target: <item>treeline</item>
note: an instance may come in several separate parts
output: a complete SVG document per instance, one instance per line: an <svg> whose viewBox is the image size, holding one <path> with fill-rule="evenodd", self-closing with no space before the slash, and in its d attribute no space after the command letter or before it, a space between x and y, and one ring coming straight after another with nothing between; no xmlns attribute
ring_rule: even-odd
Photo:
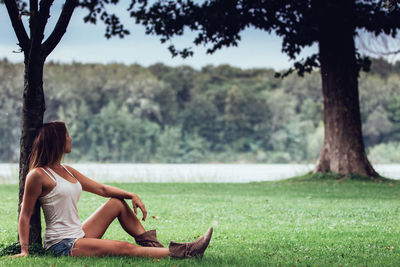
<svg viewBox="0 0 400 267"><path fill-rule="evenodd" d="M114 64L83 64L79 63L65 64L50 62L45 66L44 81L47 108L45 114L45 121L62 120L66 122L73 141L73 151L68 157L68 161L95 162L164 162L168 163L217 162L256 162L265 163L314 162L318 158L323 138L323 104L319 71L302 78L292 75L282 80L274 77L275 70L269 69L250 69L244 70L226 65L216 66L205 66L200 71L187 66L171 67L161 64L149 66ZM371 161L377 163L400 163L400 62L392 65L383 60L374 60L370 74L362 73L359 80L364 139ZM15 64L3 59L0 64L0 162L18 162L23 82L23 64Z"/></svg>

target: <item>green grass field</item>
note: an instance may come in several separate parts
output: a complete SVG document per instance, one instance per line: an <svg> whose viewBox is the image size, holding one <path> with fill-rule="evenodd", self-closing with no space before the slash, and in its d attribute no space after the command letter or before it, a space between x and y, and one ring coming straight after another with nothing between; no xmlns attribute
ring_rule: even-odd
<svg viewBox="0 0 400 267"><path fill-rule="evenodd" d="M331 179L325 180L299 178L285 181L242 184L190 184L177 183L155 184L113 184L123 189L137 193L146 205L149 213L148 219L144 224L146 229L157 229L160 241L166 245L172 240L178 241L190 241L203 234L209 226L214 226L214 235L203 259L187 259L183 260L163 259L159 260L124 257L82 258L39 256L32 256L22 259L0 258L0 266L192 266L400 266L400 182L389 181L381 183L346 180L340 181ZM17 231L17 186L1 185L0 190L1 197L0 244L6 245L16 241ZM79 205L81 219L85 220L106 199L83 192ZM117 220L110 227L104 238L128 241L133 241L119 226Z"/></svg>

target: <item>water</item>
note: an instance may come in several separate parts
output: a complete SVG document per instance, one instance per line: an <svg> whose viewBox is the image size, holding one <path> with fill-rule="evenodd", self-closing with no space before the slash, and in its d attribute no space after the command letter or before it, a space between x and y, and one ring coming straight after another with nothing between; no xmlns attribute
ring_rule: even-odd
<svg viewBox="0 0 400 267"><path fill-rule="evenodd" d="M314 165L296 164L100 164L96 163L84 164L72 164L70 165L90 178L100 182L218 182L241 183L260 181L271 181L283 179L306 173L313 170ZM0 164L0 184L17 184L18 180L18 164ZM394 179L400 179L400 164L380 164L373 167L382 175Z"/></svg>

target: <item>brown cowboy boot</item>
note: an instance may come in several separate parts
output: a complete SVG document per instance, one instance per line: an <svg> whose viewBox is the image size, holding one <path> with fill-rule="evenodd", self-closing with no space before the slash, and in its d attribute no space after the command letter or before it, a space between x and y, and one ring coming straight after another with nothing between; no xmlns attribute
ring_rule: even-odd
<svg viewBox="0 0 400 267"><path fill-rule="evenodd" d="M146 232L142 233L144 234L140 234L140 235L135 237L135 240L138 245L145 247L164 247L157 239L156 234L156 230L151 230Z"/></svg>
<svg viewBox="0 0 400 267"><path fill-rule="evenodd" d="M173 241L171 241L169 247L170 253L170 257L182 259L183 258L189 258L198 256L202 258L205 251L210 241L212 235L213 229L214 228L210 227L205 234L196 240L196 241L188 243L177 243Z"/></svg>

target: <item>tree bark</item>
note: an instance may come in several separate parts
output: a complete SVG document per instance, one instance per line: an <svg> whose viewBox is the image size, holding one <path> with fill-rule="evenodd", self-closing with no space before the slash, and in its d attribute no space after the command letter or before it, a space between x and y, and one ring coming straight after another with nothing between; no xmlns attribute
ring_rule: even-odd
<svg viewBox="0 0 400 267"><path fill-rule="evenodd" d="M335 172L344 175L355 174L374 178L379 176L368 160L365 150L362 134L360 110L359 108L358 77L359 70L356 63L356 51L354 41L355 28L352 24L352 18L354 14L354 0L320 0L318 5L321 23L319 42L319 56L321 71L324 106L324 141L320 157L315 172Z"/></svg>
<svg viewBox="0 0 400 267"><path fill-rule="evenodd" d="M36 55L29 56L26 52L25 57L25 68L24 85L22 119L22 129L20 143L19 182L19 197L18 214L20 214L22 200L24 192L26 176L29 169L29 156L32 149L32 145L37 133L37 130L43 125L43 116L45 109L45 101L43 89L43 77L44 59ZM36 202L30 223L29 244L35 243L42 244L41 231L40 208L39 200Z"/></svg>

